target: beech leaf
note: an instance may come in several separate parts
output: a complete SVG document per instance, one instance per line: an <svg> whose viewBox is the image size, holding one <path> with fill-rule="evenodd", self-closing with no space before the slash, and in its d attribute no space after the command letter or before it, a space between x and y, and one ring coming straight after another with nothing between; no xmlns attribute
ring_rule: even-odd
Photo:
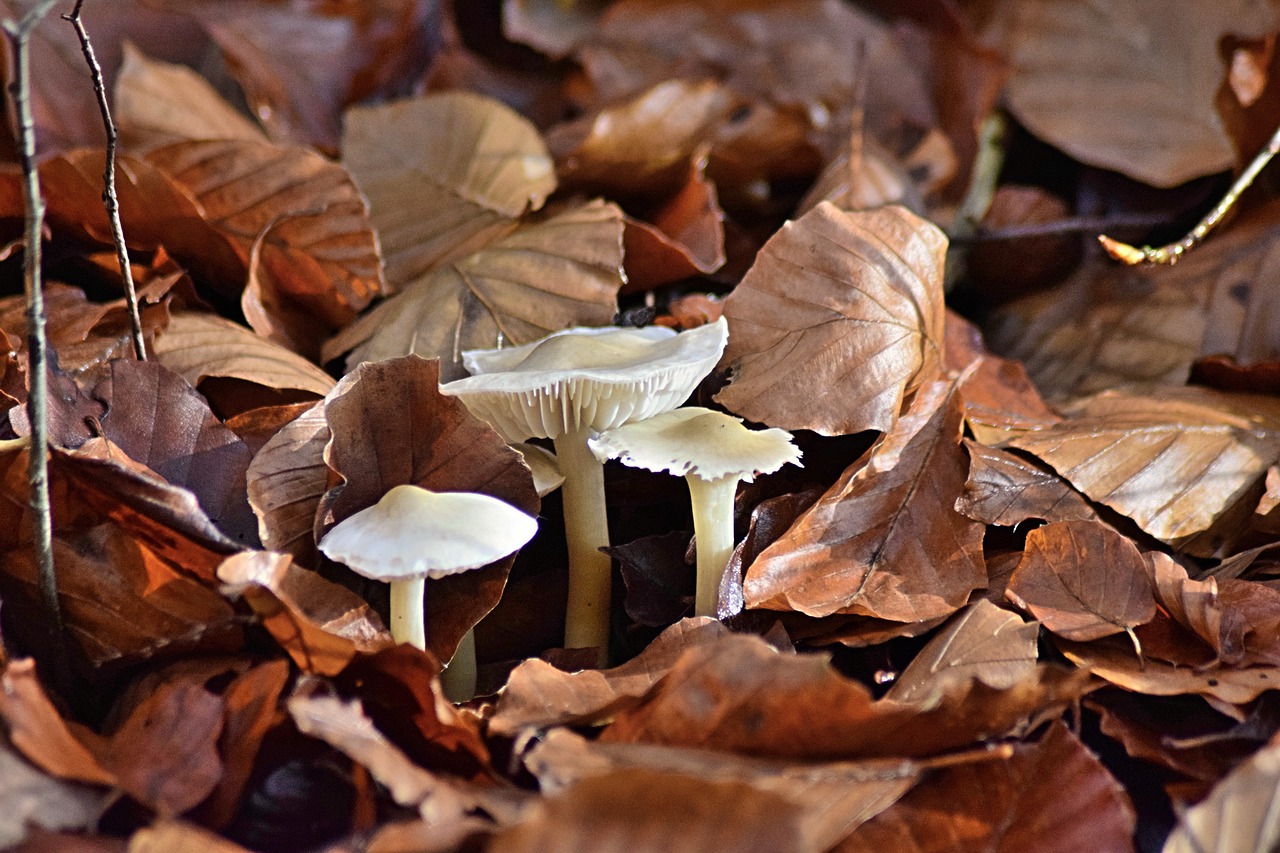
<svg viewBox="0 0 1280 853"><path fill-rule="evenodd" d="M936 227L902 208L888 207L861 213L846 213L825 202L799 219L787 224L764 245L752 267L724 303L731 336L720 366L729 369L732 381L714 399L749 420L787 429L810 429L827 436L852 433L867 429L888 430L895 420L906 392L933 378L939 368L944 325L942 272L947 240Z"/></svg>
<svg viewBox="0 0 1280 853"><path fill-rule="evenodd" d="M1122 632L1151 620L1156 615L1156 604L1141 553L1133 542L1099 521L1063 521L1038 528L1027 535L1025 554L1010 579L1005 595L1020 607L1034 614L1048 630L1069 640L1088 641Z"/></svg>
<svg viewBox="0 0 1280 853"><path fill-rule="evenodd" d="M318 402L297 418L280 429L255 455L247 470L247 485L249 501L258 519L259 536L265 549L289 554L300 564L315 566L319 558L313 533L315 516L322 496L329 489L328 470L322 455L330 437L323 402Z"/></svg>
<svg viewBox="0 0 1280 853"><path fill-rule="evenodd" d="M1280 791L1280 745L1273 742L1263 747L1240 764L1218 783L1204 800L1184 812L1162 849L1163 853L1198 853L1203 850L1218 853L1267 853L1280 845L1280 811L1277 807L1277 796Z"/></svg>
<svg viewBox="0 0 1280 853"><path fill-rule="evenodd" d="M792 610L819 617L839 613L852 613L903 622L921 621L949 614L964 604L970 592L987 582L981 547L984 527L954 510L965 480L967 461L960 445L961 407L954 383L935 382L919 390L910 410L861 462L850 467L833 486L748 568L744 584L747 607Z"/></svg>
<svg viewBox="0 0 1280 853"><path fill-rule="evenodd" d="M970 459L970 469L964 492L957 500L956 509L967 516L983 523L1011 527L1033 518L1051 522L1071 520L1097 520L1097 513L1079 493L1063 478L1013 453L985 446L965 439L964 444Z"/></svg>
<svg viewBox="0 0 1280 853"><path fill-rule="evenodd" d="M1056 639L1057 646L1071 662L1112 684L1134 692L1155 696L1200 695L1230 704L1241 705L1252 701L1266 691L1275 689L1280 682L1280 667L1262 666L1237 669L1224 667L1196 668L1173 664L1150 658L1140 660L1127 640L1116 638L1085 644Z"/></svg>

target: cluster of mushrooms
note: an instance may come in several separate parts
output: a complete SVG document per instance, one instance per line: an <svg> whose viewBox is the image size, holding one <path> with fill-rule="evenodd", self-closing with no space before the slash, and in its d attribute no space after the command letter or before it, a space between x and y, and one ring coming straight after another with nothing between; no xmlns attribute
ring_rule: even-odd
<svg viewBox="0 0 1280 853"><path fill-rule="evenodd" d="M738 483L800 461L790 434L780 429L748 430L740 419L704 408L678 408L717 364L728 340L725 320L680 333L667 328L572 328L523 346L463 353L464 364L472 376L441 385L441 393L458 397L472 413L489 423L511 444L539 437L552 440L560 473L569 561L565 648L596 648L602 664L608 647L611 571L605 498L603 462L615 458L627 465L686 477L691 494L697 559L696 614L714 616L721 579L734 547L733 503ZM423 619L425 580L485 566L518 550L537 532L537 521L496 498L470 493L436 493L414 486L397 486L373 506L338 523L319 544L324 554L365 576L391 583L391 629L394 640L425 648ZM471 697L475 682L474 644L465 640L446 671L446 689L455 701ZM404 544L404 532L429 528L436 546L426 553Z"/></svg>

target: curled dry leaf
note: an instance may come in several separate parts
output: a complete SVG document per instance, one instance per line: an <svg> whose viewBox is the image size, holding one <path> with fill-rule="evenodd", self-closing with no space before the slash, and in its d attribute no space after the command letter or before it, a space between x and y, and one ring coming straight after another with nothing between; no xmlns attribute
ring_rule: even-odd
<svg viewBox="0 0 1280 853"><path fill-rule="evenodd" d="M164 334L158 336L152 349L156 360L181 375L194 387L208 377L234 378L273 389L301 391L324 397L333 386L334 380L318 367L295 353L262 338L243 326L215 315L191 312L174 313Z"/></svg>
<svg viewBox="0 0 1280 853"><path fill-rule="evenodd" d="M724 211L720 209L716 187L704 174L705 162L691 163L687 179L677 191L653 208L643 212L643 220L625 217L624 246L626 282L621 292L630 293L648 290L686 278L713 272L725 263Z"/></svg>
<svg viewBox="0 0 1280 853"><path fill-rule="evenodd" d="M221 829L231 820L253 772L259 749L269 730L281 721L283 714L278 706L281 695L290 676L290 664L282 658L260 664L237 676L224 692L225 716L218 745L223 764L223 771L214 790L201 810L202 823Z"/></svg>
<svg viewBox="0 0 1280 853"><path fill-rule="evenodd" d="M905 393L933 377L939 368L943 330L942 269L947 240L936 227L901 208L889 207L863 213L846 213L825 202L798 220L787 224L764 245L752 267L725 302L724 315L729 320L730 340L721 364L731 372L731 383L714 399L747 419L786 429L810 429L828 436L870 429L888 431L897 416Z"/></svg>
<svg viewBox="0 0 1280 853"><path fill-rule="evenodd" d="M266 141L265 135L256 123L226 102L210 83L189 67L151 59L129 42L125 42L123 61L116 77L112 112L123 148L138 151L180 141L202 139L236 139Z"/></svg>
<svg viewBox="0 0 1280 853"><path fill-rule="evenodd" d="M323 454L330 437L323 401L319 402L277 432L255 455L246 473L249 502L258 519L258 530L264 549L290 554L298 564L315 566L319 558L313 533L314 521L321 498L328 488L328 470Z"/></svg>
<svg viewBox="0 0 1280 853"><path fill-rule="evenodd" d="M93 396L109 408L100 421L102 435L131 458L175 485L190 489L208 516L228 537L248 548L257 545L256 526L246 498L245 473L252 455L242 441L212 414L206 401L183 378L159 363L117 358L108 364L110 374L94 387Z"/></svg>
<svg viewBox="0 0 1280 853"><path fill-rule="evenodd" d="M374 106L353 108L346 115L342 145L343 161L365 194L386 262L388 280L398 289L422 276L445 259L466 256L510 229L521 214L539 209L556 186L554 165L539 132L528 120L496 100L457 90Z"/></svg>
<svg viewBox="0 0 1280 853"><path fill-rule="evenodd" d="M838 675L824 654L780 655L759 638L747 635L729 635L687 650L635 708L623 710L599 738L603 743L642 743L703 748L766 757L832 760L842 758L929 756L1000 734L1041 715L1053 717L1082 693L1089 679L1089 674L1040 665L1007 689L995 690L975 681L953 683L928 705L873 700L867 687Z"/></svg>
<svg viewBox="0 0 1280 853"><path fill-rule="evenodd" d="M1218 583L1213 576L1201 581L1190 579L1185 568L1163 552L1148 552L1143 555L1149 581L1159 606L1176 622L1208 644L1221 659L1224 653L1224 613L1218 599ZM1239 659L1224 661L1228 663L1239 663Z"/></svg>
<svg viewBox="0 0 1280 853"><path fill-rule="evenodd" d="M622 282L622 213L614 204L594 201L523 226L462 259L439 266L372 310L326 345L326 358L352 348L347 364L390 359L412 353L427 357L440 357L443 381L465 377L460 355L463 350L527 344L570 326L597 326L609 323L617 310L616 295Z"/></svg>
<svg viewBox="0 0 1280 853"><path fill-rule="evenodd" d="M524 763L538 779L543 794L557 795L580 780L618 771L648 770L669 773L680 779L745 783L755 790L779 795L787 802L800 809L797 829L804 850L827 850L863 822L882 811L917 782L926 764L896 759L876 761L795 764L790 762L761 760L697 750L639 744L594 744L566 729L552 729L524 759Z"/></svg>
<svg viewBox="0 0 1280 853"><path fill-rule="evenodd" d="M1164 541L1176 544L1207 530L1253 487L1280 454L1280 405L1265 398L1190 388L1154 396L1140 396L1119 392L1107 392L1088 399L1063 424L1014 438L1009 444L1040 457L1086 495L1132 518L1143 530Z"/></svg>
<svg viewBox="0 0 1280 853"><path fill-rule="evenodd" d="M1273 742L1256 752L1225 777L1203 801L1184 812L1162 849L1163 853L1198 853L1203 850L1218 853L1264 853L1275 849L1280 843L1280 812L1276 807L1277 792L1280 788L1280 744Z"/></svg>
<svg viewBox="0 0 1280 853"><path fill-rule="evenodd" d="M373 651L393 645L390 636L375 613L358 596L310 571L294 566L287 556L268 552L246 552L229 558L218 567L218 579L230 587L229 592L245 599L274 638L302 671L323 675L337 675L360 651Z"/></svg>
<svg viewBox="0 0 1280 853"><path fill-rule="evenodd" d="M595 724L607 721L618 709L635 704L671 667L683 652L728 633L719 622L709 617L695 617L682 620L664 631L636 658L613 669L566 672L536 658L524 661L513 670L499 700L497 711L489 722L489 731L502 735L514 735L525 729L545 729L553 726Z"/></svg>
<svg viewBox="0 0 1280 853"><path fill-rule="evenodd" d="M1236 579L1223 579L1218 584L1217 602L1221 610L1221 633L1219 642L1214 644L1224 662L1241 666L1256 664L1280 666L1280 591L1258 582Z"/></svg>
<svg viewBox="0 0 1280 853"><path fill-rule="evenodd" d="M965 439L964 444L970 460L970 468L963 494L956 500L956 509L968 517L986 524L1014 527L1029 519L1040 519L1050 523L1071 520L1097 520L1097 513L1083 497L1063 478L1016 454L982 445Z"/></svg>
<svg viewBox="0 0 1280 853"><path fill-rule="evenodd" d="M1001 853L1032 849L1049 853L1075 853L1082 850L1132 851L1136 814L1120 784L1063 723L1057 722L1035 745L1019 745L1010 760L975 763L938 770L894 805L862 826L834 850L841 853L899 850L987 850Z"/></svg>
<svg viewBox="0 0 1280 853"><path fill-rule="evenodd" d="M1125 631L1151 620L1156 614L1156 605L1141 552L1133 542L1099 521L1067 521L1049 524L1032 531L1027 536L1024 555L1010 579L1005 595L1021 608L1034 614L1049 631L1070 640L1085 642Z"/></svg>
<svg viewBox="0 0 1280 853"><path fill-rule="evenodd" d="M147 153L147 162L173 177L198 204L205 219L233 241L246 265L255 241L260 240L258 276L270 282L269 288L332 329L347 324L384 289L381 261L363 197L346 170L309 149L280 147L264 142L237 140L199 140L176 143Z"/></svg>
<svg viewBox="0 0 1280 853"><path fill-rule="evenodd" d="M8 742L39 768L56 778L102 786L115 785L115 777L70 729L47 696L37 675L34 660L25 658L9 661L0 677L0 713L8 729Z"/></svg>
<svg viewBox="0 0 1280 853"><path fill-rule="evenodd" d="M1122 172L1153 186L1171 187L1202 175L1228 170L1235 165L1235 153L1215 108L1215 97L1223 74L1217 51L1219 38L1227 33L1260 36L1275 27L1275 14L1266 4L1246 0L1200 5L1186 14L1177 14L1168 0L1101 7L1083 0L1065 3L1039 0L1017 5L1010 62L1014 71L1009 82L1008 97L1012 111L1033 133L1087 163ZM1152 149L1151 139L1162 140L1158 148Z"/></svg>
<svg viewBox="0 0 1280 853"><path fill-rule="evenodd" d="M536 518L540 504L531 474L520 453L510 448L492 428L469 412L458 399L439 394L440 364L409 355L387 361L363 364L344 378L324 408L331 437L324 453L327 464L342 481L324 496L317 514L317 540L336 523L376 503L389 489L409 483L438 492L454 491L479 492L504 501ZM442 661L451 659L462 637L498 603L515 555L480 569L430 582L426 597L427 646Z"/></svg>
<svg viewBox="0 0 1280 853"><path fill-rule="evenodd" d="M1252 701L1265 691L1275 689L1280 682L1280 667L1264 666L1244 668L1195 668L1148 658L1140 661L1128 640L1111 639L1084 644L1058 639L1055 644L1071 662L1112 684L1133 692L1156 696L1198 695L1239 706Z"/></svg>
<svg viewBox="0 0 1280 853"><path fill-rule="evenodd" d="M935 382L919 390L910 409L864 459L850 467L835 484L747 569L744 590L747 607L792 610L818 617L839 613L852 613L903 622L915 622L947 615L964 604L970 592L987 581L981 550L984 527L954 510L965 480L968 460L960 446L961 409L955 383Z"/></svg>
<svg viewBox="0 0 1280 853"><path fill-rule="evenodd" d="M955 616L916 656L894 683L884 698L899 702L929 703L933 694L942 691L948 681L956 679L976 679L990 687L999 689L1010 687L1036 666L1039 623L1024 623L1020 617L981 598Z"/></svg>

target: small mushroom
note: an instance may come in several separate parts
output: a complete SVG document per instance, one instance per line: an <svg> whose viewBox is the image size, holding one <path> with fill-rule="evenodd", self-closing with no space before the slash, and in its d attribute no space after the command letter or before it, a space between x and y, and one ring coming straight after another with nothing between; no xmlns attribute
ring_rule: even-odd
<svg viewBox="0 0 1280 853"><path fill-rule="evenodd" d="M424 613L425 579L436 579L489 565L521 548L537 532L537 520L503 501L485 494L462 492L435 492L413 485L399 485L389 490L376 504L356 513L336 525L321 540L318 547L329 558L342 563L366 578L390 582L391 604L391 632L395 641L426 649ZM466 668L465 654L455 656L456 665ZM474 645L469 666L474 673Z"/></svg>
<svg viewBox="0 0 1280 853"><path fill-rule="evenodd" d="M714 368L727 342L727 323L721 321L678 334L667 328L577 328L559 332L534 343L507 349L463 352L464 365L475 375L442 385L441 393L458 396L472 413L492 424L511 443L534 437L552 438L564 479L562 490L570 568L565 640L566 648L607 647L609 636L608 614L611 595L610 558L599 550L609 544L602 463L588 450L587 441L594 433L671 410L685 401L699 382Z"/></svg>
<svg viewBox="0 0 1280 853"><path fill-rule="evenodd" d="M695 615L715 616L720 580L734 549L733 503L739 481L751 482L756 474L771 473L788 463L799 464L801 453L792 443L791 433L775 428L756 431L746 428L740 418L703 408L693 407L678 409L601 433L589 443L598 458L615 458L629 466L685 477L690 489L696 541L697 565Z"/></svg>

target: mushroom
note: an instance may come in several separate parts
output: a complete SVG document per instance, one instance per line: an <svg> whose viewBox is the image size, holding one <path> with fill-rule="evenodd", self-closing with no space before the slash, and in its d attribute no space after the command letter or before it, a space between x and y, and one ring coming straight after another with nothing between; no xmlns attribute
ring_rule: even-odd
<svg viewBox="0 0 1280 853"><path fill-rule="evenodd" d="M611 594L610 558L599 550L609 544L602 463L591 453L586 441L597 432L668 411L681 404L718 361L727 341L727 323L721 321L678 334L667 328L573 328L533 343L505 349L463 352L464 365L475 375L442 385L441 393L458 396L472 413L492 424L511 443L534 437L552 438L564 479L562 490L570 569L565 638L566 648L601 648L602 660L609 638L608 616Z"/></svg>
<svg viewBox="0 0 1280 853"><path fill-rule="evenodd" d="M435 492L413 485L396 485L376 503L336 524L321 540L318 547L329 558L342 563L366 578L390 582L391 604L391 632L394 640L426 650L424 613L425 579L436 579L489 565L521 548L537 532L537 520L503 501L485 494L462 492ZM474 683L474 644L465 640L451 665L471 672L462 676ZM468 661L466 649L472 650Z"/></svg>
<svg viewBox="0 0 1280 853"><path fill-rule="evenodd" d="M756 474L771 473L788 463L799 464L801 452L792 442L791 433L775 428L756 431L746 428L740 418L703 408L693 407L678 409L601 433L589 443L597 458L615 458L627 465L686 477L691 496L697 556L695 615L715 616L720 580L734 549L733 503L739 481L751 482Z"/></svg>

